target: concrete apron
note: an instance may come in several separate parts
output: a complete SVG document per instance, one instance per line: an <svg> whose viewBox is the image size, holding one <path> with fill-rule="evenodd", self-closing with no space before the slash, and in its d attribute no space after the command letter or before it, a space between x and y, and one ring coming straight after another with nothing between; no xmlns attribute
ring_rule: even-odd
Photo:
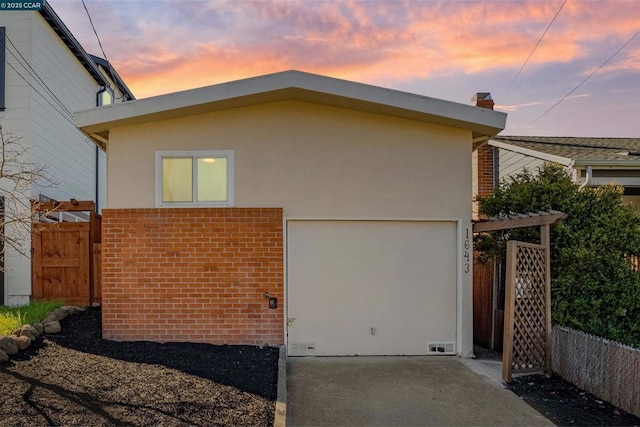
<svg viewBox="0 0 640 427"><path fill-rule="evenodd" d="M457 358L439 357L337 357L295 358L289 357L287 364L287 426L479 426L547 426L553 424L500 384L474 372Z"/></svg>

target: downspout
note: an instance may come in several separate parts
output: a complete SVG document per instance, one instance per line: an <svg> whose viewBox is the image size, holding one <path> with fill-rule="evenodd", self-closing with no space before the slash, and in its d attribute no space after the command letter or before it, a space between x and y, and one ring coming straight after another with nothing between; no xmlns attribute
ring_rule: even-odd
<svg viewBox="0 0 640 427"><path fill-rule="evenodd" d="M99 148L97 144L95 147L95 212L99 214Z"/></svg>
<svg viewBox="0 0 640 427"><path fill-rule="evenodd" d="M99 107L100 105L100 95L106 91L107 90L106 86L101 85L99 90L96 94L96 107Z"/></svg>
<svg viewBox="0 0 640 427"><path fill-rule="evenodd" d="M579 190L579 191L583 189L584 187L588 185L592 177L592 168L591 166L587 166L586 169L586 174L585 181L580 185Z"/></svg>

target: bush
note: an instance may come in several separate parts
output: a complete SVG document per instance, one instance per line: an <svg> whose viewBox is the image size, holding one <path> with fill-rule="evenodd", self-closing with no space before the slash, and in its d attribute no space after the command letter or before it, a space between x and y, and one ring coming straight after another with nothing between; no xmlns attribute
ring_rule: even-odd
<svg viewBox="0 0 640 427"><path fill-rule="evenodd" d="M546 164L535 174L525 171L502 182L492 195L478 198L481 214L493 215L554 210L564 211L569 217L551 228L552 319L554 323L575 328L593 334L640 348L640 274L632 269L628 260L630 256L640 255L640 218L632 207L622 203L622 188L614 185L580 189L566 170L558 165ZM485 256L504 257L506 241L510 239L539 243L539 228L504 230L476 237L476 248Z"/></svg>

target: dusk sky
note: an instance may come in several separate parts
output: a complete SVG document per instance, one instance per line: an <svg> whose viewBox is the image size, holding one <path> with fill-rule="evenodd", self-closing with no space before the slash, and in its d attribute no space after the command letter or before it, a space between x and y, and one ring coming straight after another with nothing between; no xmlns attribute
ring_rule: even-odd
<svg viewBox="0 0 640 427"><path fill-rule="evenodd" d="M85 0L106 54L138 99L146 97L292 69L345 79L472 105L471 97L477 92L491 92L497 109L509 113L505 135L527 135L640 137L640 0L593 1L559 0L541 1L327 1L151 0L145 1ZM50 4L89 53L103 56L80 0L49 0ZM557 106L543 116L548 109L574 89L626 43L626 47ZM557 17L517 77L518 72L557 13Z"/></svg>

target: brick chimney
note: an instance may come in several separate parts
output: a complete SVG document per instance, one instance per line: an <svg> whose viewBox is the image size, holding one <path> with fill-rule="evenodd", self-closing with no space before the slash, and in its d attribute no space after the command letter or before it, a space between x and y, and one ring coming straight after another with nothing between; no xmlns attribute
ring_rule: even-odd
<svg viewBox="0 0 640 427"><path fill-rule="evenodd" d="M494 101L493 101L490 93L488 92L478 92L473 98L473 99L476 103L477 107L489 109L493 110L494 108Z"/></svg>
<svg viewBox="0 0 640 427"><path fill-rule="evenodd" d="M486 196L492 194L494 187L494 148L486 143L478 148L477 153L477 160L478 186L477 195L482 196ZM494 108L494 102L489 92L478 92L473 98L477 107L493 110Z"/></svg>

